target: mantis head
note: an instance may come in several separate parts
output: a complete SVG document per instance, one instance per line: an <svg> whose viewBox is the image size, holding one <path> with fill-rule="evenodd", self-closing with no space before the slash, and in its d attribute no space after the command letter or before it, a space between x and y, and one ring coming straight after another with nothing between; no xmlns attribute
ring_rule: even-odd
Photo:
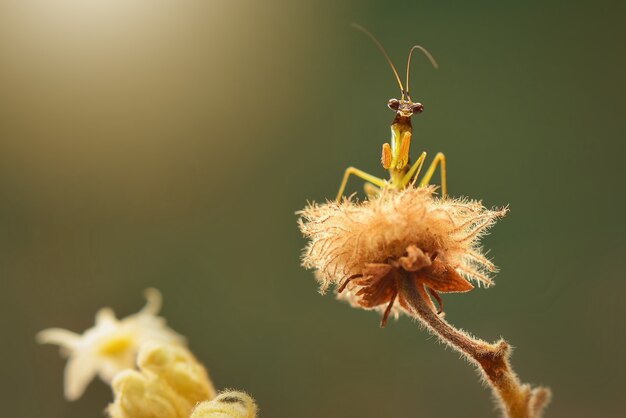
<svg viewBox="0 0 626 418"><path fill-rule="evenodd" d="M410 117L414 114L423 112L424 106L420 103L409 100L400 100L393 98L388 101L388 107L399 115L406 118Z"/></svg>

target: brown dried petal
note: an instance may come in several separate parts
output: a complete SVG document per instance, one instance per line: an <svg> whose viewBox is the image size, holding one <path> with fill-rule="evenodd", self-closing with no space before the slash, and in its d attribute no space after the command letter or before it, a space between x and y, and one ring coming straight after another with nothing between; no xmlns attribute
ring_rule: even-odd
<svg viewBox="0 0 626 418"><path fill-rule="evenodd" d="M473 289L475 287L460 275L453 267L438 260L434 260L431 266L424 269L418 276L419 280L424 282L428 287L438 292L446 293L453 292L466 292Z"/></svg>
<svg viewBox="0 0 626 418"><path fill-rule="evenodd" d="M397 273L393 267L387 264L368 264L363 272L365 277L353 280L349 286L358 288L354 293L357 298L356 302L361 306L368 308L372 308L387 303L397 295L397 280L396 275Z"/></svg>

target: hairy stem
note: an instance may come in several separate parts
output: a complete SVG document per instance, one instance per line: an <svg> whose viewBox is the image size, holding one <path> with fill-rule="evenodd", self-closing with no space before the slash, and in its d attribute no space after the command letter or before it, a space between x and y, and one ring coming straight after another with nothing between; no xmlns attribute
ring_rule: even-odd
<svg viewBox="0 0 626 418"><path fill-rule="evenodd" d="M510 347L506 341L501 340L495 344L491 344L476 338L456 329L438 315L431 300L427 294L423 284L419 284L416 280L403 280L400 299L412 310L416 317L434 334L442 341L461 353L472 363L476 365L481 374L492 389L498 406L506 418L540 418L545 407L550 399L550 390L542 387L532 388L527 384L522 384L509 363Z"/></svg>

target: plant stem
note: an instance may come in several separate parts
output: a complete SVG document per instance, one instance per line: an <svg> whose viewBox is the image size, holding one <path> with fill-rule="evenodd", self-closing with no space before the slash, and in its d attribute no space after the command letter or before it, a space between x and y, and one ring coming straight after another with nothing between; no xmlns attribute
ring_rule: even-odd
<svg viewBox="0 0 626 418"><path fill-rule="evenodd" d="M501 340L495 344L491 344L476 338L456 329L436 313L434 306L423 285L414 280L402 280L401 298L419 320L434 334L443 342L464 355L468 361L476 365L483 377L492 389L498 406L506 418L540 418L545 407L550 399L550 390L542 387L532 388L527 384L522 384L509 363L510 347L506 341Z"/></svg>

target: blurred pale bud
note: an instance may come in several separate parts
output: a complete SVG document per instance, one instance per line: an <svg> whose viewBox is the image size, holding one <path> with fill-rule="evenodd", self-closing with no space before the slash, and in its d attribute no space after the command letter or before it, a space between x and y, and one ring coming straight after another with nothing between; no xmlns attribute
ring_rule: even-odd
<svg viewBox="0 0 626 418"><path fill-rule="evenodd" d="M213 400L200 403L194 410L189 418L256 418L257 414L257 407L255 401L246 393L234 391L224 391Z"/></svg>

